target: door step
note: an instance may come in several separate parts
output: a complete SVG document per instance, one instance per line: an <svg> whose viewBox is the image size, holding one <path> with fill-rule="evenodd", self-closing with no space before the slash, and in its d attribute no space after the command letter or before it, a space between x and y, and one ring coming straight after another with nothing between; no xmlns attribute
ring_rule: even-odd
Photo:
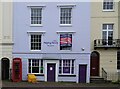
<svg viewBox="0 0 120 89"><path fill-rule="evenodd" d="M94 76L96 77L91 77L90 80L91 83L105 83L106 81L107 80L103 80L105 79L98 76Z"/></svg>

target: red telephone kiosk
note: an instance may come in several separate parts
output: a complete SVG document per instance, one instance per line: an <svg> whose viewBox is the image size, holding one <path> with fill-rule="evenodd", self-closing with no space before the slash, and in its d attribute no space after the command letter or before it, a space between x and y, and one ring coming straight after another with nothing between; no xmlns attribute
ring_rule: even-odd
<svg viewBox="0 0 120 89"><path fill-rule="evenodd" d="M22 79L22 60L19 58L15 58L13 59L12 72L12 78L13 82L20 82Z"/></svg>

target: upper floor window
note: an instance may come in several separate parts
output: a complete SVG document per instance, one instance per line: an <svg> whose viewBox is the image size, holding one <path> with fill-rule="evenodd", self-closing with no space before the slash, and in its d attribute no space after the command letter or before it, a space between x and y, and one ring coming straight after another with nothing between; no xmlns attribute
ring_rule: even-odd
<svg viewBox="0 0 120 89"><path fill-rule="evenodd" d="M72 50L72 34L68 33L63 33L65 34L60 34L60 50Z"/></svg>
<svg viewBox="0 0 120 89"><path fill-rule="evenodd" d="M103 45L112 45L113 43L112 39L113 41L113 28L114 24L103 24L102 29L103 29L102 33Z"/></svg>
<svg viewBox="0 0 120 89"><path fill-rule="evenodd" d="M65 8L60 8L60 24L63 25L71 25L72 23L72 8L67 8L63 7Z"/></svg>
<svg viewBox="0 0 120 89"><path fill-rule="evenodd" d="M41 25L42 23L42 8L31 8L31 25Z"/></svg>
<svg viewBox="0 0 120 89"><path fill-rule="evenodd" d="M31 50L41 50L41 34L31 34L31 40L30 38L31 44Z"/></svg>
<svg viewBox="0 0 120 89"><path fill-rule="evenodd" d="M113 0L104 0L103 3L103 10L108 11L112 11L114 8L114 4Z"/></svg>

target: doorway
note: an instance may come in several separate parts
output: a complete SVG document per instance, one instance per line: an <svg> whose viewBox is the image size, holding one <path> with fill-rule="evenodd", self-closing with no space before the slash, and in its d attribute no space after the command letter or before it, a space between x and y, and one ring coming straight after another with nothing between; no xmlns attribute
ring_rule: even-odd
<svg viewBox="0 0 120 89"><path fill-rule="evenodd" d="M9 65L10 62L8 58L2 58L1 66L2 74L2 80L8 80L9 78L9 69L10 63Z"/></svg>
<svg viewBox="0 0 120 89"><path fill-rule="evenodd" d="M86 83L87 70L87 65L79 65L79 83Z"/></svg>
<svg viewBox="0 0 120 89"><path fill-rule="evenodd" d="M47 81L51 82L55 82L55 78L56 70L55 71L56 67L56 64L54 63L48 63L47 66Z"/></svg>
<svg viewBox="0 0 120 89"><path fill-rule="evenodd" d="M99 53L95 51L91 53L91 57L90 68L90 76L99 76Z"/></svg>

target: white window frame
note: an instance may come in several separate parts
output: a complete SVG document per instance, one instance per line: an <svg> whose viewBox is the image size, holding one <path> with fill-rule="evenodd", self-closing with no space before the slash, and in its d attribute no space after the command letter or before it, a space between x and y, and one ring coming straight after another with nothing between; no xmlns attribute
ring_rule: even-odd
<svg viewBox="0 0 120 89"><path fill-rule="evenodd" d="M106 37L106 38L107 42L106 40L107 44L105 45L108 45L108 40L109 32L112 32L114 36L114 23L103 23L102 26L102 40L103 38L103 30L105 32L106 31L107 32ZM109 29L108 27L110 27L108 26L112 24L113 25L113 29ZM107 29L103 29L103 26L104 24L107 25ZM111 37L114 38L114 37L115 36Z"/></svg>
<svg viewBox="0 0 120 89"><path fill-rule="evenodd" d="M114 27L114 23L103 23L102 26L102 32L105 31L107 32L107 37L106 35L107 39L106 37L107 41L108 39L109 34L108 36L109 31L112 31L113 33ZM108 25L112 25L111 24L113 25L113 29L108 29ZM107 25L107 29L103 29L103 26L104 24ZM103 37L103 32L102 35ZM103 38L102 37L102 39L103 39Z"/></svg>
<svg viewBox="0 0 120 89"><path fill-rule="evenodd" d="M42 35L40 34L31 34L30 36L30 47L31 51L37 51L41 50L42 39ZM31 36L34 35L36 36L37 35L41 37L40 40L41 38L41 42L38 42L34 41L33 44L35 44L37 43L38 47L40 46L40 49L36 49L33 47L35 49L32 49L32 45L31 44L32 44L31 40ZM35 39L34 38L34 40L35 40ZM40 44L41 45L39 45L39 44ZM36 45L34 45L34 46L35 46Z"/></svg>
<svg viewBox="0 0 120 89"><path fill-rule="evenodd" d="M27 73L29 74L44 74L44 60L42 59L37 59L29 58L27 64ZM39 73L32 73L32 60L39 60ZM41 73L40 69L41 67L41 60L43 60L43 67L42 65L43 69L43 73ZM31 73L29 73L29 60L31 60Z"/></svg>
<svg viewBox="0 0 120 89"><path fill-rule="evenodd" d="M56 32L58 35L58 44L59 42L58 49L61 51L67 51L65 52L69 51L68 52L72 51L73 47L74 35L76 32L77 31L56 31ZM71 50L60 50L60 34L72 34L72 46Z"/></svg>
<svg viewBox="0 0 120 89"><path fill-rule="evenodd" d="M66 26L70 27L69 26L71 27L73 23L73 8L77 5L73 4L57 4L57 7L59 7L59 22L60 26L64 26L62 27ZM71 12L71 24L62 24L60 23L61 19L60 20L61 14L61 8L71 8L72 9Z"/></svg>
<svg viewBox="0 0 120 89"><path fill-rule="evenodd" d="M106 12L110 12L114 11L115 7L115 3L114 0L113 1L113 8L111 9L106 9L108 8L104 9L103 6L104 8L104 4L105 0L103 0L102 5L103 12L104 10ZM108 1L109 1L110 0L108 0Z"/></svg>
<svg viewBox="0 0 120 89"><path fill-rule="evenodd" d="M47 31L27 31L29 38L29 50L33 52L41 51L42 49L42 44L43 40L42 42L43 38L43 37L46 32ZM31 35L41 35L41 50L31 50Z"/></svg>
<svg viewBox="0 0 120 89"><path fill-rule="evenodd" d="M30 26L43 26L43 6L30 6ZM42 9L41 12L41 24L31 24L31 10L32 8L41 9Z"/></svg>
<svg viewBox="0 0 120 89"><path fill-rule="evenodd" d="M75 59L61 59L59 60L59 69L60 67L60 60L61 60L61 73L58 74L61 75L74 75L75 73ZM63 64L63 60L70 60L70 67L69 65L70 69L70 73L63 73L63 66L64 68ZM72 73L72 67L74 67L74 73ZM74 66L72 66L72 61L74 60Z"/></svg>
<svg viewBox="0 0 120 89"><path fill-rule="evenodd" d="M72 50L72 46L70 47L70 49L66 48L66 49L60 49L61 46L60 46L60 43L59 43L59 48L61 51L69 51L69 50ZM62 33L62 34L71 34L72 35L72 45L73 45L73 34L72 33ZM61 34L59 35L59 40L60 40L60 36ZM68 47L68 46L67 46Z"/></svg>
<svg viewBox="0 0 120 89"><path fill-rule="evenodd" d="M61 7L60 10L60 18L59 16L60 21L60 22L59 22L61 26L72 26L72 19L73 16L72 11L73 9L69 7L70 8L66 7ZM71 9L71 18L68 22L70 21L71 23L69 24L70 23L66 24L66 21L65 22L65 24L61 24L61 13L61 9ZM65 19L66 19L65 17L64 21Z"/></svg>

